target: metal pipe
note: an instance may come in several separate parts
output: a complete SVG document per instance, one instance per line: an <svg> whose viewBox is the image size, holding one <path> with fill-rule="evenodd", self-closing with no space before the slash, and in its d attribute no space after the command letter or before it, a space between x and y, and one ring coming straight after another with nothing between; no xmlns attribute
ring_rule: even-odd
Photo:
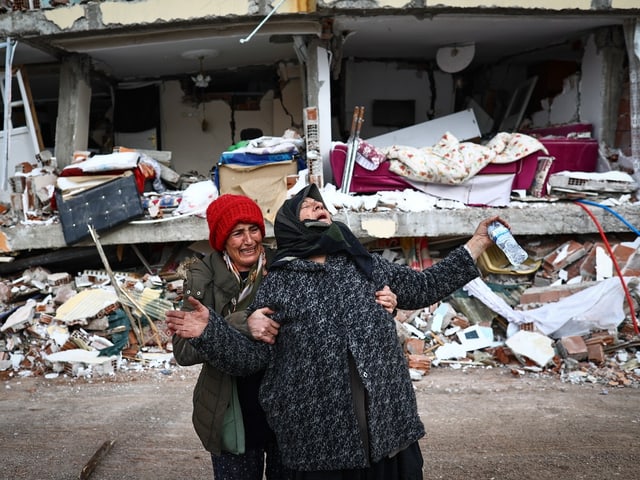
<svg viewBox="0 0 640 480"><path fill-rule="evenodd" d="M266 16L256 27L248 36L239 40L241 44L243 44L249 41L257 32L263 25L277 10L284 2L286 0L280 0L277 5L273 8L273 10L269 12Z"/></svg>

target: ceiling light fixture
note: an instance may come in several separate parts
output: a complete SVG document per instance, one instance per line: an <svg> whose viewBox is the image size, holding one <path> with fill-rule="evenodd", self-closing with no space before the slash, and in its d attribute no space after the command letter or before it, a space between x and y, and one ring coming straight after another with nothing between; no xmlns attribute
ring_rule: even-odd
<svg viewBox="0 0 640 480"><path fill-rule="evenodd" d="M192 60L197 59L199 62L199 72L195 75L191 76L191 78L197 88L207 88L211 80L211 76L204 72L204 59L211 58L218 56L218 51L213 49L199 49L197 50L192 50L184 52L180 55L184 58Z"/></svg>
<svg viewBox="0 0 640 480"><path fill-rule="evenodd" d="M191 78L197 88L207 88L211 79L210 75L206 75L203 70L203 63L204 57L199 57L200 65L200 70L198 74L194 76L191 76Z"/></svg>

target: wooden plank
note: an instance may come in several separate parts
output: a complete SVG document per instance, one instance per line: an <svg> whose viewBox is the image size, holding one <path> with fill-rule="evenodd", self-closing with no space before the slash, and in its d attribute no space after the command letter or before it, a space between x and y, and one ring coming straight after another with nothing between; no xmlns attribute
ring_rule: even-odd
<svg viewBox="0 0 640 480"><path fill-rule="evenodd" d="M91 458L83 468L79 476L80 480L87 480L91 475L100 461L110 450L114 444L116 440L110 440L104 442L101 446L94 454Z"/></svg>

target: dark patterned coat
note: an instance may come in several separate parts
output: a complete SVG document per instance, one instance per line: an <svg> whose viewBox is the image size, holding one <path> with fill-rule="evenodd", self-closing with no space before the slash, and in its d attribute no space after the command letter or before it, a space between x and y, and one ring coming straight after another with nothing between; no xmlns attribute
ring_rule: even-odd
<svg viewBox="0 0 640 480"><path fill-rule="evenodd" d="M415 309L434 304L478 276L478 270L467 251L460 247L438 263L422 272L417 272L374 255L373 280L368 279L349 259L340 255L328 256L324 264L301 260L293 260L282 268L271 270L261 285L254 302L254 307L269 306L277 312L273 317L282 324L275 346L250 341L234 333L213 314L202 336L191 341L211 362L233 374L245 374L268 365L260 393L261 402L277 438L285 465L296 470L329 470L362 468L414 442L424 435L424 428L417 411L416 400L405 357L398 339L393 318L383 307L375 303L375 292L387 284L397 296L398 308ZM366 458L360 435L352 398L348 358L352 357L365 389L370 458Z"/></svg>

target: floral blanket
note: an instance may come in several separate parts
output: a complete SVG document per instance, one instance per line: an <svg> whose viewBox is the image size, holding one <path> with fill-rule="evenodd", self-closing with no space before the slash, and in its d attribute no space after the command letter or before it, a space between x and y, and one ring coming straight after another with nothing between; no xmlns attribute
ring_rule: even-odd
<svg viewBox="0 0 640 480"><path fill-rule="evenodd" d="M454 185L464 183L485 167L491 163L507 163L516 161L538 151L548 152L542 143L533 137L522 134L505 132L499 133L485 145L481 145L470 142L461 142L447 131L434 146L419 148L395 145L382 149L390 164L389 171L415 181Z"/></svg>

